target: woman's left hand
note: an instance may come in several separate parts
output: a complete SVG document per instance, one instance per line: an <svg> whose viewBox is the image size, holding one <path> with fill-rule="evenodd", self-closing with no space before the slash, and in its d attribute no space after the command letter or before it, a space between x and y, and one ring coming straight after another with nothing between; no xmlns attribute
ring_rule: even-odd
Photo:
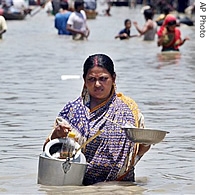
<svg viewBox="0 0 210 195"><path fill-rule="evenodd" d="M151 145L140 144L139 147L139 151L137 155L140 156L142 156L150 149Z"/></svg>

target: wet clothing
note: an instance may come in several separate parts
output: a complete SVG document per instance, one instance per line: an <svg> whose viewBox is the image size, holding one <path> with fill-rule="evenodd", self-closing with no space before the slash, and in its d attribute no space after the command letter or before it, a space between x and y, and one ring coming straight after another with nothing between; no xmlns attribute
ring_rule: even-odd
<svg viewBox="0 0 210 195"><path fill-rule="evenodd" d="M6 32L7 28L7 24L5 18L4 17L0 15L0 39L2 39L2 34Z"/></svg>
<svg viewBox="0 0 210 195"><path fill-rule="evenodd" d="M84 10L82 10L79 12L75 11L71 13L70 17L68 19L67 24L71 25L74 29L82 31L85 33L87 33L87 27L86 22L87 18L86 14ZM81 34L73 34L73 39L83 39L84 37L83 38Z"/></svg>
<svg viewBox="0 0 210 195"><path fill-rule="evenodd" d="M71 13L70 11L66 11L68 12L61 13L57 13L55 16L54 24L56 29L58 30L58 34L61 35L72 35L72 33L66 29L67 21Z"/></svg>
<svg viewBox="0 0 210 195"><path fill-rule="evenodd" d="M119 35L125 34L124 33L128 35L129 38L130 36L130 30L125 28L123 29L119 32ZM128 38L126 37L119 37L121 40L126 39Z"/></svg>
<svg viewBox="0 0 210 195"><path fill-rule="evenodd" d="M98 182L111 181L115 180L125 173L134 157L138 144L135 144L128 140L124 132L120 126L116 125L107 119L107 118L117 123L122 126L126 124L126 123L138 126L139 119L141 116L141 126L143 126L143 115L141 115L137 105L132 99L121 94L117 94L113 91L110 98L95 108L90 111L90 101L87 93L74 101L67 103L59 114L63 118L69 122L70 126L78 132L85 140L93 136L99 129L102 133L87 145L84 151L83 151L87 161L89 163L84 178L83 185L90 185ZM134 170L133 165L126 176L122 178L122 181L134 181Z"/></svg>
<svg viewBox="0 0 210 195"><path fill-rule="evenodd" d="M163 37L163 40L162 51L168 51L170 50L179 51L179 47L181 44L181 32L176 26L174 30L175 31L169 31L167 27L168 23L176 21L176 18L173 16L169 14L170 15L167 15L162 25L158 31L157 33L158 37Z"/></svg>

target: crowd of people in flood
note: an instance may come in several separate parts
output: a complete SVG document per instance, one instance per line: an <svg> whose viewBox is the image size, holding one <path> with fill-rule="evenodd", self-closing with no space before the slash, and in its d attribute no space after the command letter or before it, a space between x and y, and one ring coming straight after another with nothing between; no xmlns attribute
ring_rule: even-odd
<svg viewBox="0 0 210 195"><path fill-rule="evenodd" d="M134 37L143 37L143 41L155 41L157 35L157 46L162 47L162 51L166 51L171 50L179 51L179 47L185 43L190 38L188 37L182 38L180 29L179 28L181 22L190 26L194 24L190 17L185 17L185 21L181 20L180 18L173 14L173 12L187 14L191 16L195 14L195 5L194 1L184 0L186 1L162 0L154 1L150 0L144 1L138 1L134 0L134 6L137 2L142 5L141 8L141 12L144 16L145 22L142 26L136 21L132 21L128 18L125 18L124 23L124 27L115 35L115 39L125 40ZM96 0L77 0L73 1L61 0L48 0L40 4L45 10L48 14L54 15L54 26L57 30L58 35L71 35L74 40L82 40L87 39L90 33L90 30L87 23L87 14L86 10L97 10L97 4ZM2 15L0 18L0 39L7 30L7 26L6 21L4 17L1 13L2 9L11 11L20 12L28 8L24 1L25 0L0 0L1 5L0 10L0 15ZM107 4L103 11L104 15L111 16L110 11L112 6L109 0L101 0L103 4ZM135 34L131 34L131 26L134 25L136 32ZM153 18L156 14L160 14L157 18ZM129 3L128 6L132 6Z"/></svg>
<svg viewBox="0 0 210 195"><path fill-rule="evenodd" d="M168 1L160 0L162 1L157 1L155 6L151 1L147 1L147 4L142 7L141 11L145 18L145 22L141 28L137 21L131 21L131 19L127 18L124 21L124 27L115 35L115 39L125 40L134 37L143 37L143 41L154 41L157 35L158 39L157 42L157 46L161 46L163 51L168 51L170 50L179 51L179 47L185 43L189 39L188 37L182 38L181 33L179 29L180 24L183 23L192 26L190 19L185 17L185 21L181 20L172 13L176 10L182 10L184 12L191 7L191 15L193 15L195 11L195 6L193 1L191 4L184 2L183 0L181 5L179 4L178 8L175 8L174 1ZM56 13L54 11L55 19L55 27L58 31L58 35L72 35L74 40L82 40L87 39L90 33L87 23L87 16L85 10L88 8L96 9L96 1L95 3L91 0L88 6L87 0L75 0L73 7L66 1L61 1L59 5L60 6ZM132 23L137 31L135 34L131 34L131 29ZM159 12L159 17L155 18L153 17ZM108 16L110 14L111 6L108 6L109 12ZM180 7L184 7L186 9L181 9ZM71 9L68 8L71 7Z"/></svg>

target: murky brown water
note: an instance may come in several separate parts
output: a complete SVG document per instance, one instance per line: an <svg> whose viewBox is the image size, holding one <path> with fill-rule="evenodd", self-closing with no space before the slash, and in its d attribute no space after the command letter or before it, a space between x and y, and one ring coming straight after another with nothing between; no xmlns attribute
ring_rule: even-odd
<svg viewBox="0 0 210 195"><path fill-rule="evenodd" d="M132 9L125 7L113 7L111 11L112 17L98 16L96 20L88 20L91 33L88 41L78 42L72 41L70 37L58 37L54 28L53 16L49 17L42 11L33 17L28 17L23 21L8 21L8 30L0 44L0 128L1 132L0 141L0 194L64 194L68 193L81 194L136 194L149 195L194 194L195 186L195 100L195 36L194 27L180 26L183 36L189 36L191 40L181 47L181 55L174 57L160 56L160 48L156 47L156 42L143 42L141 38L133 38L125 41L115 40L114 36L123 28L124 19L138 20L142 27L144 19L140 12L140 8ZM37 184L37 175L38 157L41 152L43 142L50 131L55 118L60 110L67 101L75 98L80 94L82 87L82 80L78 79L62 81L60 75L69 74L82 75L82 65L87 56L97 52L109 54L115 62L117 75L117 89L136 100L144 115L147 127L166 130L170 132L162 142L153 146L136 166L136 184L114 182L98 184L94 186L81 187L50 187ZM133 26L131 32L136 33Z"/></svg>

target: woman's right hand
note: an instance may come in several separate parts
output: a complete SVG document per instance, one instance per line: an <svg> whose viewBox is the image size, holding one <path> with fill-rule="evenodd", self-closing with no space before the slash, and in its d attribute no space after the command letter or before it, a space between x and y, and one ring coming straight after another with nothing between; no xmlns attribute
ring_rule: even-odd
<svg viewBox="0 0 210 195"><path fill-rule="evenodd" d="M54 131L52 132L51 139L62 138L62 137L66 137L68 133L70 130L70 126L67 121L61 118L62 117L57 117L54 125Z"/></svg>
<svg viewBox="0 0 210 195"><path fill-rule="evenodd" d="M45 147L48 142L53 139L65 137L67 137L69 131L71 131L71 129L69 123L64 119L60 117L57 117L55 121L54 128L52 131L51 135L47 138L43 146L43 152L45 149Z"/></svg>

